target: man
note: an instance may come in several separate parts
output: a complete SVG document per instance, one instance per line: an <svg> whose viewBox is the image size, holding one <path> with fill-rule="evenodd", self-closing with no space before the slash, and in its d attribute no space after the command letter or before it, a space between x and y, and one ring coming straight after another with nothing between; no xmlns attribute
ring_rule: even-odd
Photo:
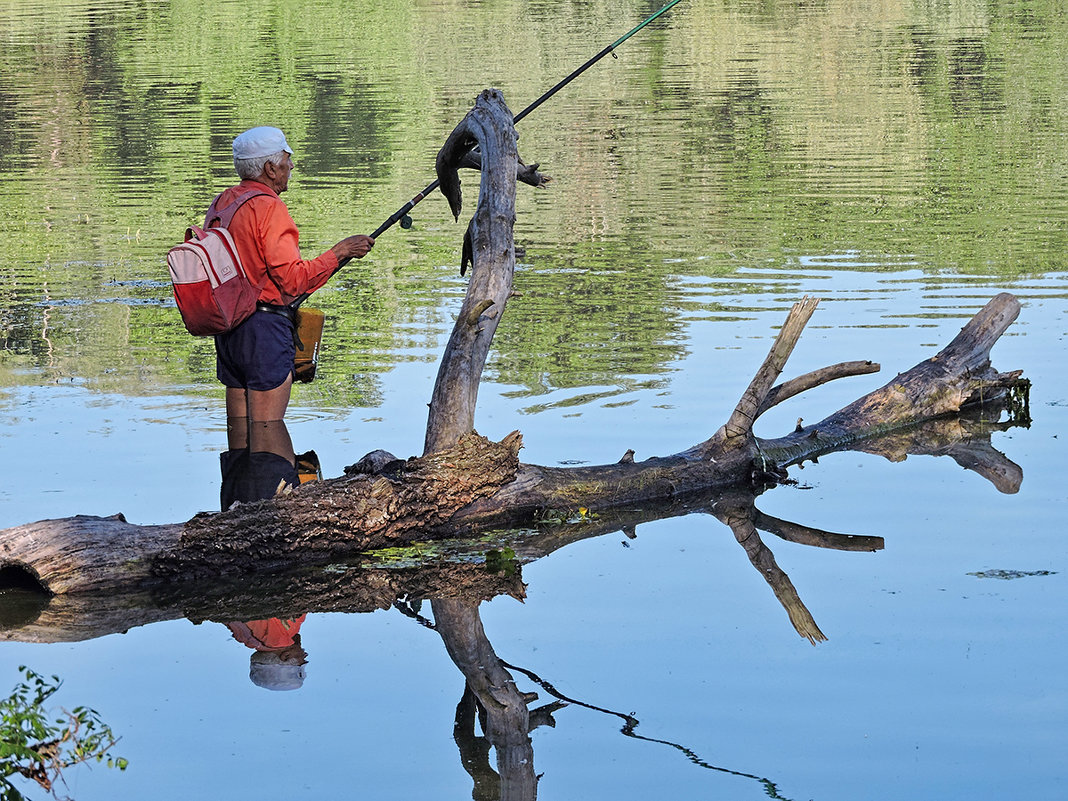
<svg viewBox="0 0 1068 801"><path fill-rule="evenodd" d="M286 190L294 165L290 148L281 129L266 126L249 129L233 140L233 159L241 183L222 192L209 209L209 217L251 191L258 193L241 203L228 227L250 280L261 289L257 311L234 330L215 337L218 378L226 387L227 442L230 451L270 452L295 463L293 447L283 422L291 393L295 352L293 312L287 304L322 287L345 260L366 256L375 242L369 236L349 236L315 259L305 260L300 255L298 229L279 195Z"/></svg>

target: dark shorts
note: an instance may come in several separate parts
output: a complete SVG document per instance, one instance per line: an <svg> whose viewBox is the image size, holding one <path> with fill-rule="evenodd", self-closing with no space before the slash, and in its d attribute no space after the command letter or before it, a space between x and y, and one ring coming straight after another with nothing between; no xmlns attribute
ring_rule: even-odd
<svg viewBox="0 0 1068 801"><path fill-rule="evenodd" d="M257 311L234 330L215 337L217 360L217 378L227 387L263 391L272 390L283 384L293 372L295 352L293 323L285 316L273 313Z"/></svg>

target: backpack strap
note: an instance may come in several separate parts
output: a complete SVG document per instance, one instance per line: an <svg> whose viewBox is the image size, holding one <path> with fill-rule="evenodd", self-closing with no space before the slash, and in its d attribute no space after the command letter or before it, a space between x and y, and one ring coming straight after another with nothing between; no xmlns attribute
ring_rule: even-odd
<svg viewBox="0 0 1068 801"><path fill-rule="evenodd" d="M222 194L217 195L210 205L206 215L204 228L222 227L227 229L238 209L246 202L255 197L269 193L259 189L250 188L243 192L228 205L222 209L217 209L217 204Z"/></svg>

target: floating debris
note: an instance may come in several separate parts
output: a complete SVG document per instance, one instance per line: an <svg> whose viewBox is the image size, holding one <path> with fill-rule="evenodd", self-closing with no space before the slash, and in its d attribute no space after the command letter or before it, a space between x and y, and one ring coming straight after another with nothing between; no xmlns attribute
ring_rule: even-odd
<svg viewBox="0 0 1068 801"><path fill-rule="evenodd" d="M971 572L967 574L981 578L990 578L1008 580L1034 576L1044 576L1055 575L1056 571L1043 570L1031 571L1024 571L995 569L985 571Z"/></svg>

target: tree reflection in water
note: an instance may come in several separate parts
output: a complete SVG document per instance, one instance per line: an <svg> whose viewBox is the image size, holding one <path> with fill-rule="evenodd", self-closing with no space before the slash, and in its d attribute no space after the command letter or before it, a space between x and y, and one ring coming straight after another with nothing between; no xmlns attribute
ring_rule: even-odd
<svg viewBox="0 0 1068 801"><path fill-rule="evenodd" d="M569 706L577 706L619 718L624 722L621 731L625 736L674 748L699 767L757 781L771 799L784 799L770 779L710 764L684 745L638 734L636 730L640 722L634 715L617 712L568 697L532 671L505 662L496 655L484 632L476 603L450 599L431 601L435 622L420 621L440 634L451 657L466 678L465 689L456 710L454 734L464 768L475 782L472 797L476 801L533 801L537 796L537 783L530 732L543 725L555 728L554 713ZM530 710L527 705L538 698L537 693L523 693L518 690L509 670L522 673L557 700ZM497 752L497 771L490 764L490 747ZM475 731L476 718L484 734L481 738Z"/></svg>

